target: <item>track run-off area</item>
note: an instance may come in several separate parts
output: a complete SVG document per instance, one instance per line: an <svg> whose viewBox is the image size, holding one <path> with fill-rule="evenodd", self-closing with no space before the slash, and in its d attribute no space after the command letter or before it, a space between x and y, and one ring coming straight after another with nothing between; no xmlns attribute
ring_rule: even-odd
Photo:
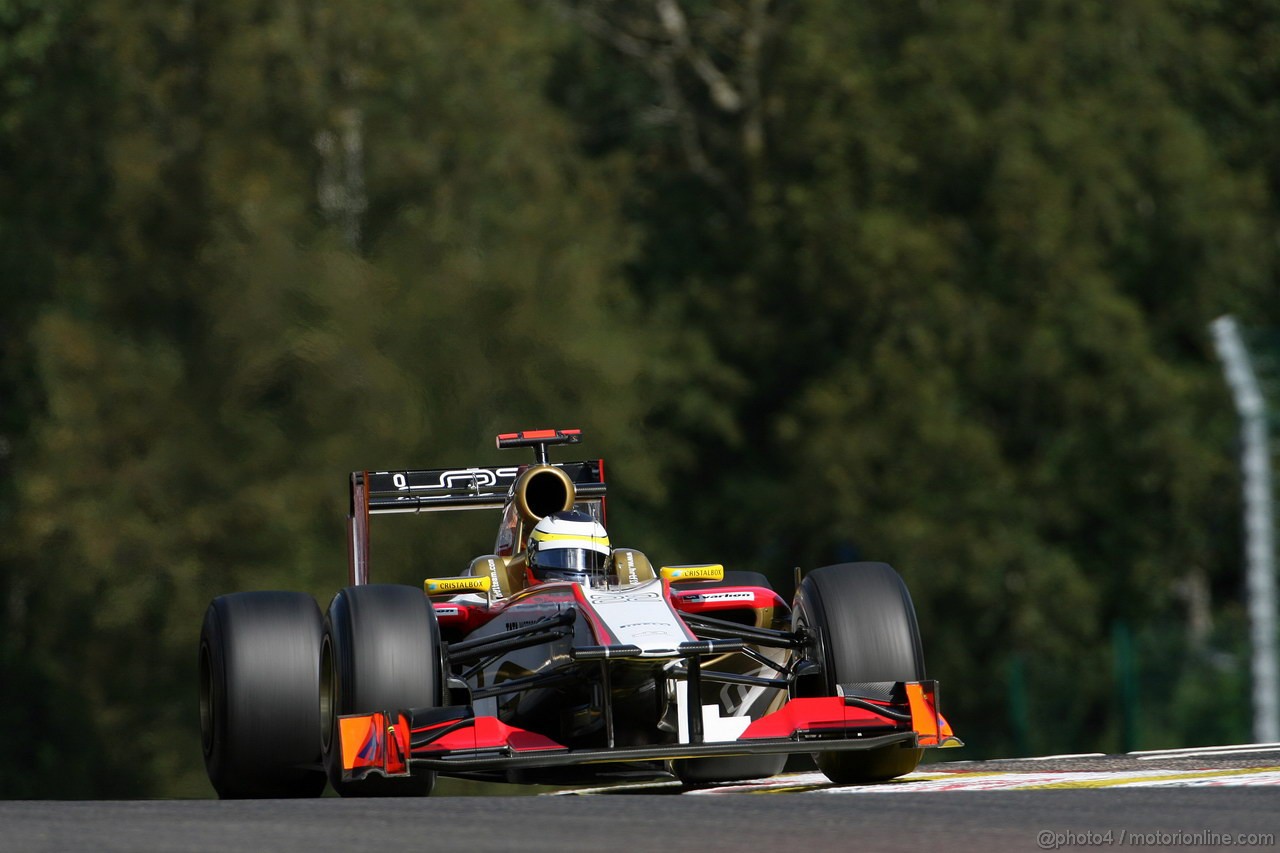
<svg viewBox="0 0 1280 853"><path fill-rule="evenodd" d="M781 850L787 853L869 850L901 851L944 850L1022 851L1109 848L1277 850L1280 837L1280 743L1189 750L928 764L903 779L875 785L833 786L816 773L794 773L763 780L690 790L673 783L564 789L538 796L456 796L467 791L456 783L441 785L442 795L425 799L187 800L109 802L0 801L0 851L357 851L695 851Z"/></svg>

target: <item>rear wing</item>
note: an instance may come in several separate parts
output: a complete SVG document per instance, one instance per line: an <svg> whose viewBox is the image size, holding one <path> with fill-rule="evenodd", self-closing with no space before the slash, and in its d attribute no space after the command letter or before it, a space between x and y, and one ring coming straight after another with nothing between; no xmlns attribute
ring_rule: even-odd
<svg viewBox="0 0 1280 853"><path fill-rule="evenodd" d="M503 466L390 471L359 471L351 473L349 489L348 546L350 584L356 585L368 583L369 518L373 515L392 513L414 513L503 508L510 497L512 487L528 466ZM567 475L580 499L603 498L606 492L603 459L577 462L551 463Z"/></svg>

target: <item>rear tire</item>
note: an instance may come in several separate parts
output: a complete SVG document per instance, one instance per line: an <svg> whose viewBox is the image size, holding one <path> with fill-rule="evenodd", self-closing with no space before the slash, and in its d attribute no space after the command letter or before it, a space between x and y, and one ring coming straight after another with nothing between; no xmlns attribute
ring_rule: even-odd
<svg viewBox="0 0 1280 853"><path fill-rule="evenodd" d="M820 568L807 574L798 588L793 614L793 629L806 628L816 636L816 646L808 654L823 668L823 695L835 696L838 683L916 681L925 679L923 653L914 608L907 588L895 570L885 563L849 563ZM835 784L853 784L887 780L911 772L918 765L924 751L895 745L862 752L816 753L818 768Z"/></svg>
<svg viewBox="0 0 1280 853"><path fill-rule="evenodd" d="M206 612L199 643L200 703L202 745L208 776L220 799L318 797L324 789L325 776L320 759L318 684L318 661L323 627L319 610L311 595L293 592L244 592L214 598Z"/></svg>
<svg viewBox="0 0 1280 853"><path fill-rule="evenodd" d="M320 691L322 746L330 784L341 796L426 796L433 790L436 773L415 769L410 777L392 778L373 773L361 780L343 782L340 743L337 736L337 717L343 715L440 706L442 682L439 632L432 605L419 588L397 585L364 585L345 588L335 596L326 619L320 657L321 684Z"/></svg>

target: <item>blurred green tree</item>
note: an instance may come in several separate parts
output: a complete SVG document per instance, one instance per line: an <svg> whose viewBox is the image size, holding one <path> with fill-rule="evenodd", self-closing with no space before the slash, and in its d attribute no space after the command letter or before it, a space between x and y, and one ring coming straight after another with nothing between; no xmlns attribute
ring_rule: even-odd
<svg viewBox="0 0 1280 853"><path fill-rule="evenodd" d="M559 0L507 7L394 0L310 3L0 0L0 602L0 755L11 767L0 796L207 794L197 750L193 643L209 597L245 588L301 587L324 601L344 579L344 476L350 469L501 461L488 436L522 426L581 426L611 466L614 534L669 562L711 559L770 573L785 595L792 566L887 558L912 585L934 674L972 754L1118 747L1110 626L1133 625L1146 735L1162 745L1203 737L1214 701L1245 701L1239 648L1233 416L1206 341L1205 322L1225 311L1274 324L1280 208L1280 8L1275 0L956 2L880 6L817 0ZM377 576L413 582L488 549L491 517L392 523L373 541ZM1000 713L1012 671L1025 686L1026 739ZM1219 717L1213 737L1246 736L1238 718Z"/></svg>
<svg viewBox="0 0 1280 853"><path fill-rule="evenodd" d="M24 426L6 554L7 605L24 619L8 628L9 647L42 663L50 687L18 700L22 725L9 736L34 739L48 755L7 792L38 796L203 792L190 665L201 612L210 596L242 588L309 588L323 602L345 580L345 472L358 468L477 461L477 448L503 429L545 425L594 425L599 442L641 459L643 402L631 392L645 369L646 331L616 272L630 250L630 234L617 213L614 165L586 163L573 149L570 130L540 94L557 34L532 13L516 9L501 18L454 4L328 2L305 8L252 2L127 4L103 1L64 19L50 43L98 70L103 101L80 139L91 165L58 164L95 188L79 217L95 229L91 252L54 233L37 242L56 298L31 300L18 328L40 397ZM456 571L491 542L461 539L455 526L436 526L428 563L413 545L383 537L377 553L410 583L428 572ZM101 734L91 746L34 728L48 695L60 695ZM65 787L67 761L130 769ZM633 489L657 488L640 461L630 466Z"/></svg>
<svg viewBox="0 0 1280 853"><path fill-rule="evenodd" d="M630 150L642 166L628 206L644 231L631 275L638 292L684 322L709 363L686 375L653 423L677 433L708 474L687 535L694 542L719 541L723 558L785 578L791 564L814 566L846 559L887 559L897 564L914 590L934 673L946 679L948 702L987 756L1012 748L1008 722L988 712L1011 652L1025 656L1036 718L1055 720L1032 733L1036 749L1111 748L1096 735L1113 714L1107 628L1117 618L1140 621L1182 609L1178 591L1204 578L1219 598L1238 596L1230 410L1206 342L1205 323L1225 310L1274 313L1276 199L1273 156L1254 147L1275 123L1274 63L1245 55L1275 34L1273 4L1051 2L914 4L888 7L834 3L609 3L565 0L557 6L583 35L563 56L557 97L582 121L587 147ZM742 98L717 98L720 77ZM716 418L683 417L707 407Z"/></svg>

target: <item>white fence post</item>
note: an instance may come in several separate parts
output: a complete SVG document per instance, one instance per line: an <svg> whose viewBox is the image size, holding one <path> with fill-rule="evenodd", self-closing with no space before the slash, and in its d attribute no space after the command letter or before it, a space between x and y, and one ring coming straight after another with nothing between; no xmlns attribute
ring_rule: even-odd
<svg viewBox="0 0 1280 853"><path fill-rule="evenodd" d="M1274 560L1275 556L1270 454L1268 443L1267 408L1252 363L1234 318L1226 314L1210 324L1216 348L1242 422L1242 467L1245 520L1248 608L1251 623L1253 700L1253 736L1256 742L1271 743L1280 741L1280 703L1277 699L1278 676L1277 671Z"/></svg>

